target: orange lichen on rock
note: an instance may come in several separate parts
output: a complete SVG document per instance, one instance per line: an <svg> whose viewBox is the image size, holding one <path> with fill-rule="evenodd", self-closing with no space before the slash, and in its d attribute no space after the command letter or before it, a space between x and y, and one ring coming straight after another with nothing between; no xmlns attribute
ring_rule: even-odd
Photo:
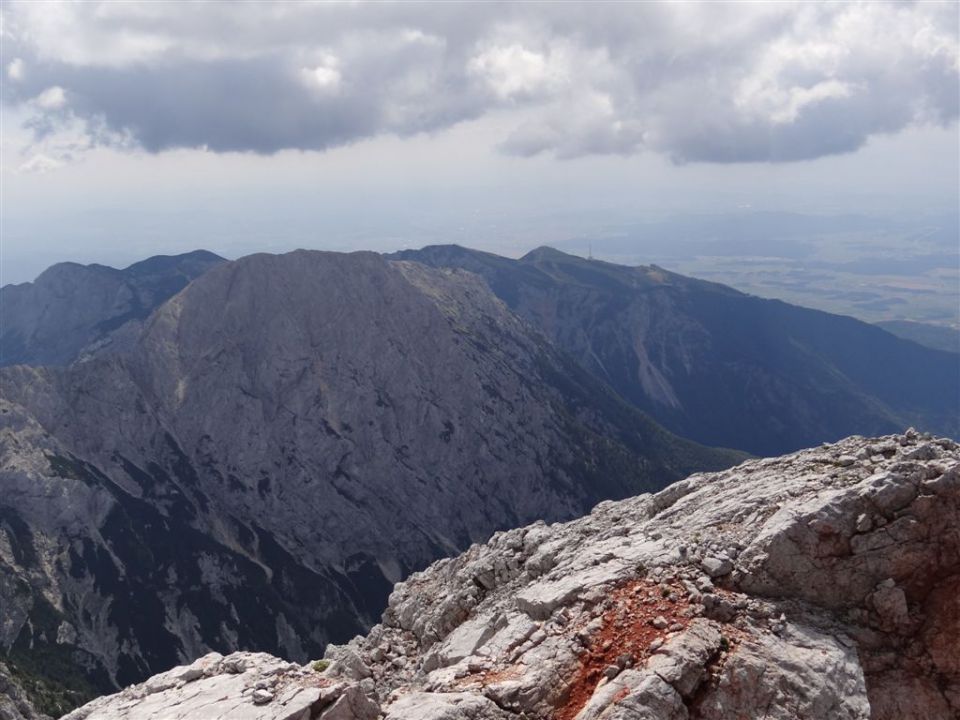
<svg viewBox="0 0 960 720"><path fill-rule="evenodd" d="M629 582L612 591L609 603L610 607L603 614L601 628L590 641L590 645L580 657L580 666L572 683L564 705L557 710L553 720L572 720L589 701L609 666L621 668L639 665L672 634L686 628L694 615L686 591L681 583L674 581L661 583L643 577Z"/></svg>

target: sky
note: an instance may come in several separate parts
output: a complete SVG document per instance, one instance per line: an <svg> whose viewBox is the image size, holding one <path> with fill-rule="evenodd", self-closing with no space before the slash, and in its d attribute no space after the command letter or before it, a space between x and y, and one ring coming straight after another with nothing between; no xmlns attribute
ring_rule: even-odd
<svg viewBox="0 0 960 720"><path fill-rule="evenodd" d="M0 283L24 282L59 260L123 265L154 254L206 248L229 257L301 247L389 250L452 241L516 256L537 245L588 236L628 223L673 214L777 210L821 214L864 213L892 216L956 211L960 189L960 71L957 2L787 3L573 3L43 2L2 2L0 174L2 202Z"/></svg>

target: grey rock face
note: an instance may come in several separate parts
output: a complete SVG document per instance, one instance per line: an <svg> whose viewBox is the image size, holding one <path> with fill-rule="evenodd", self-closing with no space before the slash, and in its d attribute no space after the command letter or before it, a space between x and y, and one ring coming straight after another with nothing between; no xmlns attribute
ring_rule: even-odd
<svg viewBox="0 0 960 720"><path fill-rule="evenodd" d="M20 364L41 365L66 365L88 352L126 346L135 338L143 321L153 310L197 277L225 260L209 252L197 251L177 256L157 256L120 270L100 265L58 264L44 271L35 282L0 287L0 366Z"/></svg>
<svg viewBox="0 0 960 720"><path fill-rule="evenodd" d="M110 691L211 651L264 650L302 661L332 642L344 642L377 621L394 581L505 527L578 516L599 500L659 488L697 468L729 467L740 456L679 440L621 402L507 310L475 275L385 260L375 254L298 253L256 256L214 267L156 310L128 351L95 354L64 369L18 366L0 370L0 474L0 590L4 604L0 641L7 654L47 652L83 674L96 692Z"/></svg>
<svg viewBox="0 0 960 720"><path fill-rule="evenodd" d="M564 524L535 525L500 533L456 558L440 561L396 586L380 625L345 646L329 648L321 683L348 687L369 702L336 718L384 718L610 720L764 717L785 720L924 718L946 720L960 713L958 597L960 568L960 448L954 441L925 439L913 433L871 440L857 437L789 456L749 462L725 472L693 476L657 494L600 504L585 518ZM162 675L150 705L136 701L151 683L83 707L70 720L138 720L232 692L232 680L176 685L189 668ZM243 693L232 717L275 718L279 710L257 705ZM725 555L733 570L712 580L703 569L702 559ZM330 705L313 707L302 718L334 718ZM321 684L310 675L293 683L302 693ZM869 513L874 530L857 530L857 517ZM176 714L184 720L222 715ZM846 455L861 458L850 464L837 460ZM299 679L305 670L289 669Z"/></svg>

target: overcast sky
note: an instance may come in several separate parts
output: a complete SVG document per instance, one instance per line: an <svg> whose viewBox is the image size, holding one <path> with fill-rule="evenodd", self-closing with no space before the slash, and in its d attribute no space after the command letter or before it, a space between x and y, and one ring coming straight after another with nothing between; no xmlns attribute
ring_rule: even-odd
<svg viewBox="0 0 960 720"><path fill-rule="evenodd" d="M3 222L2 283L24 281L58 259L124 264L152 254L206 247L230 256L296 247L389 249L451 240L515 255L538 244L602 231L617 224L658 214L778 209L808 212L907 213L956 209L958 189L958 3L939 3L395 3L51 3L2 3L2 140Z"/></svg>

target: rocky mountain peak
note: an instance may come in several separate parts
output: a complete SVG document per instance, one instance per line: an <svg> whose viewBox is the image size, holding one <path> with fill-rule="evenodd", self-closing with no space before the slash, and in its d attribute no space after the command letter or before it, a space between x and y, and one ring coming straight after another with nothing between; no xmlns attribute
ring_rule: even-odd
<svg viewBox="0 0 960 720"><path fill-rule="evenodd" d="M614 720L763 717L777 719L951 718L960 711L960 533L960 449L955 442L911 432L876 438L856 437L782 457L750 461L724 472L694 475L660 492L598 505L588 516L566 523L533 525L497 534L455 558L442 560L396 586L380 625L346 645L329 647L322 662L301 666L262 655L211 655L77 710L68 720L213 719L242 717L276 720L505 720L509 719Z"/></svg>
<svg viewBox="0 0 960 720"><path fill-rule="evenodd" d="M521 257L521 261L526 262L531 262L555 260L562 260L573 261L579 258L551 247L543 245L533 249Z"/></svg>

